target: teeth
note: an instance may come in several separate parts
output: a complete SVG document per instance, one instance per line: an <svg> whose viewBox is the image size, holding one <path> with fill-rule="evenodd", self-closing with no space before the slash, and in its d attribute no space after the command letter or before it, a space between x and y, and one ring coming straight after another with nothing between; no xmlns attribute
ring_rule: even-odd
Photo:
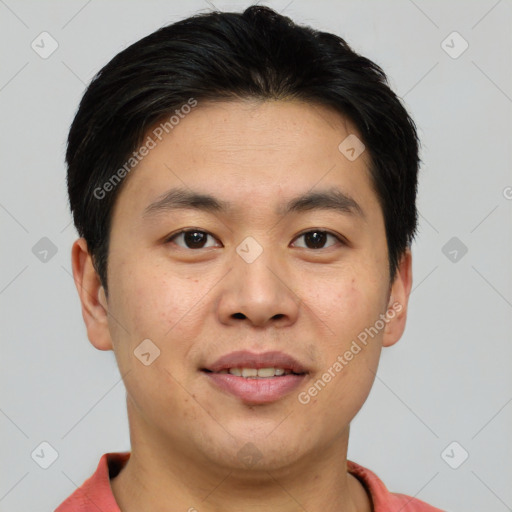
<svg viewBox="0 0 512 512"><path fill-rule="evenodd" d="M261 368L263 369L258 369L257 372L258 377L273 377L275 374L275 369L273 368ZM243 376L245 376L244 373Z"/></svg>
<svg viewBox="0 0 512 512"><path fill-rule="evenodd" d="M259 369L251 368L233 368L229 369L229 373L236 376L240 376L246 378L267 378L276 376L280 376L292 373L291 371L280 368L274 368L263 368ZM227 369L218 373L228 373Z"/></svg>

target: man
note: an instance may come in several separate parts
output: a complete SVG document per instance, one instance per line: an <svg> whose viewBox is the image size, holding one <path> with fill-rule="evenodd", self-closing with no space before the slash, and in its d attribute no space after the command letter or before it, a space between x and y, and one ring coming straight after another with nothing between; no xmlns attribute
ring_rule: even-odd
<svg viewBox="0 0 512 512"><path fill-rule="evenodd" d="M120 53L96 75L83 98L69 134L67 154L70 205L80 237L72 247L72 265L89 339L97 349L114 351L126 388L132 452L104 454L94 475L56 510L73 511L256 511L440 511L411 497L390 493L375 474L347 458L350 423L368 397L377 370L381 349L397 342L404 330L412 281L410 244L415 236L418 145L414 124L375 64L352 51L340 37L302 27L266 7L252 6L242 14L214 12L189 18L156 31Z"/></svg>

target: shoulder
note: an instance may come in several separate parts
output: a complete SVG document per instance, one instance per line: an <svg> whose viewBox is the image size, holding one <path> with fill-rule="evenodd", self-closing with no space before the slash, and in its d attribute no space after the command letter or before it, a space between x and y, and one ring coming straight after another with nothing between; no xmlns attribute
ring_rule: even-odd
<svg viewBox="0 0 512 512"><path fill-rule="evenodd" d="M94 473L64 501L55 510L55 512L97 512L99 508L104 512L120 512L119 508L113 495L110 483L110 479L117 475L129 458L130 452L103 453Z"/></svg>
<svg viewBox="0 0 512 512"><path fill-rule="evenodd" d="M401 494L391 493L391 495L396 503L392 503L395 505L397 512L399 510L402 512L446 512L441 509L435 507L425 502L415 498Z"/></svg>
<svg viewBox="0 0 512 512"><path fill-rule="evenodd" d="M395 493L391 493L377 475L370 470L354 462L347 460L347 471L357 478L358 478L366 489L372 501L374 512L445 512L442 510L413 497Z"/></svg>

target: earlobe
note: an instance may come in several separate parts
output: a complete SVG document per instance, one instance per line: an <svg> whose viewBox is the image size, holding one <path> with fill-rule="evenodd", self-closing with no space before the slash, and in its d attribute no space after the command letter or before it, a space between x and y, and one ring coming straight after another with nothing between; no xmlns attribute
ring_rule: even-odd
<svg viewBox="0 0 512 512"><path fill-rule="evenodd" d="M412 255L409 247L403 254L394 280L392 284L388 306L386 313L387 322L383 338L383 347L393 346L401 337L405 329L409 296L411 291L412 283Z"/></svg>
<svg viewBox="0 0 512 512"><path fill-rule="evenodd" d="M113 350L108 321L108 306L106 296L98 275L94 267L91 256L88 251L87 243L83 237L74 242L72 249L72 267L74 279L81 303L82 310L82 314L86 327L89 340L94 347L100 350Z"/></svg>

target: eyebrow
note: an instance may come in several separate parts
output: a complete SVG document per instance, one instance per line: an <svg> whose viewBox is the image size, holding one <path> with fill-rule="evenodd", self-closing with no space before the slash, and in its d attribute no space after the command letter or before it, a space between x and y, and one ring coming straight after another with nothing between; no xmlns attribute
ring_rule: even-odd
<svg viewBox="0 0 512 512"><path fill-rule="evenodd" d="M349 195L336 188L331 188L313 192L311 191L290 200L285 205L281 205L275 210L276 215L283 216L293 213L299 213L314 210L333 210L339 213L353 215L365 219L366 216L361 206ZM213 213L230 213L233 209L233 204L210 195L181 188L175 188L168 191L146 207L143 213L144 218L151 217L166 212L183 209L193 209Z"/></svg>

